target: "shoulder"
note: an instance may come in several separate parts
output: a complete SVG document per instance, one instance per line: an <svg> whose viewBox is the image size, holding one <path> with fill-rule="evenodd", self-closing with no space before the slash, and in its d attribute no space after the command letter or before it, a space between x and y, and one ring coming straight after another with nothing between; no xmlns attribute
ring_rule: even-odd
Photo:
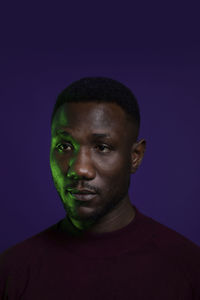
<svg viewBox="0 0 200 300"><path fill-rule="evenodd" d="M145 216L146 221L145 223L146 225L152 233L151 241L154 247L157 251L166 261L175 266L190 284L195 291L199 290L197 291L200 296L200 246L196 244L189 239L183 235L172 229L168 227L149 217Z"/></svg>
<svg viewBox="0 0 200 300"><path fill-rule="evenodd" d="M56 237L56 233L57 223L40 232L35 235L28 238L27 239L12 246L7 249L0 254L0 285L2 285L2 282L12 278L16 278L28 271L29 266L33 265L38 258L44 253L51 243L54 243L54 237Z"/></svg>
<svg viewBox="0 0 200 300"><path fill-rule="evenodd" d="M58 233L57 229L59 222L50 227L27 239L7 249L0 254L0 299L16 299L20 298L30 279L31 275L31 271L33 267L37 269L37 266L42 263L42 259L46 253L50 252L49 249L53 248L56 244L56 240Z"/></svg>

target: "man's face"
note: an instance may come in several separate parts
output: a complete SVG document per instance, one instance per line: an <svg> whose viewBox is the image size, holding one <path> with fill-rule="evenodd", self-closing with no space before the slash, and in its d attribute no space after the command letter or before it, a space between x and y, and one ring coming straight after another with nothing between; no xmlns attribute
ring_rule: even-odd
<svg viewBox="0 0 200 300"><path fill-rule="evenodd" d="M50 165L54 183L68 216L73 219L85 222L93 222L99 219L115 208L118 203L128 196L128 191L130 183L131 167L131 150L132 142L130 138L130 132L131 128L121 107L114 103L84 102L86 103L68 103L64 104L57 110L52 125L52 136L50 154ZM89 189L96 193L92 200L79 202L67 189L69 188L78 189ZM93 134L104 134L108 137L103 137Z"/></svg>

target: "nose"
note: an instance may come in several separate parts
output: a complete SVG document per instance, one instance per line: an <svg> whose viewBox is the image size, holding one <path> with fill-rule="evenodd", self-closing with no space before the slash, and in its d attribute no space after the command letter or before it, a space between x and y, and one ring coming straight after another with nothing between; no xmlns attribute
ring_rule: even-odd
<svg viewBox="0 0 200 300"><path fill-rule="evenodd" d="M93 179L95 176L95 171L93 166L90 152L88 150L84 150L80 148L77 154L70 160L69 165L67 176L68 177L73 177L89 179Z"/></svg>

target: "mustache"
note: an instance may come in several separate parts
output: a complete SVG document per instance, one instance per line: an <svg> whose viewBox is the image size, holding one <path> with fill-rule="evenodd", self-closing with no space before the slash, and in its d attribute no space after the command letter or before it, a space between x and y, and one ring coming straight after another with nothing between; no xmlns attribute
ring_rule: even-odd
<svg viewBox="0 0 200 300"><path fill-rule="evenodd" d="M82 189L86 189L92 192L97 193L98 193L98 189L87 184L81 185L73 184L69 184L71 185L66 185L65 188L65 190L72 189L79 189L77 190Z"/></svg>

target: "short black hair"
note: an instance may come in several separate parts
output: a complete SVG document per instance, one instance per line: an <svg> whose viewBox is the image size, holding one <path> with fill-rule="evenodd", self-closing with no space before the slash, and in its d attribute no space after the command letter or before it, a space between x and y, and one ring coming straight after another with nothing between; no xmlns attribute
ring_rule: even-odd
<svg viewBox="0 0 200 300"><path fill-rule="evenodd" d="M63 104L67 102L87 102L89 101L101 103L102 102L113 102L117 104L126 112L127 120L131 121L134 125L136 127L137 135L138 136L140 125L140 112L138 103L136 98L132 91L127 87L123 84L118 81L105 77L84 77L72 83L61 92L58 96L55 104L53 110L51 118L51 124L52 126L53 119L58 108Z"/></svg>

